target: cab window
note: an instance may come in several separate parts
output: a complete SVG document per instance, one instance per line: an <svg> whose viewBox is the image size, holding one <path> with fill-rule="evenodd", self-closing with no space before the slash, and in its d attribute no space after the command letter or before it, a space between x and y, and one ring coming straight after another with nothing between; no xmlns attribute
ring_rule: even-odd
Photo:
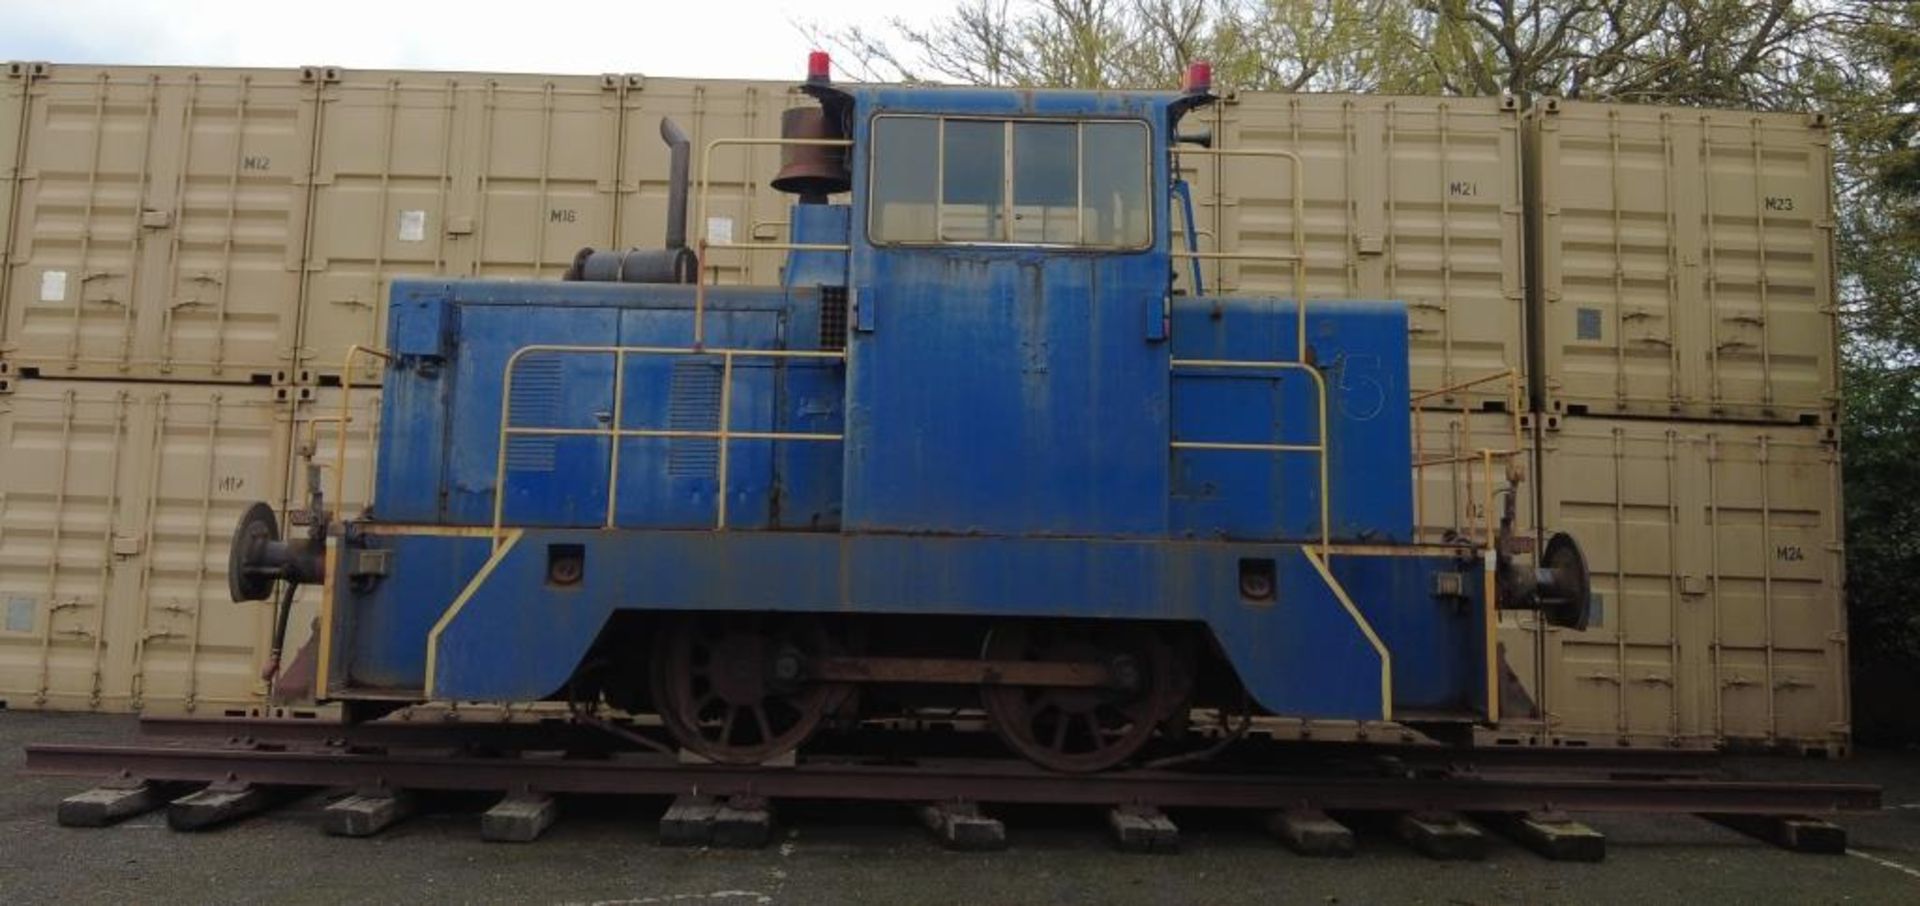
<svg viewBox="0 0 1920 906"><path fill-rule="evenodd" d="M1004 244L1139 249L1151 244L1149 133L1144 123L1131 121L1002 120L973 118L885 115L874 120L870 145L869 235L877 243L930 244Z"/></svg>

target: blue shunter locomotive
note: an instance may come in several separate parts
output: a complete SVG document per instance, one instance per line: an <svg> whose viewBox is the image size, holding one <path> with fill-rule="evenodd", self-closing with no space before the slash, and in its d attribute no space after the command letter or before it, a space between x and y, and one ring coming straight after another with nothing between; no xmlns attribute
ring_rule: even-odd
<svg viewBox="0 0 1920 906"><path fill-rule="evenodd" d="M779 144L784 165L773 186L796 195L787 243L751 242L698 212L704 240L687 246L689 143L670 120L661 129L674 151L667 249L581 251L565 281L403 280L392 285L384 375L374 500L358 517L330 513L315 471L301 535L282 540L272 511L256 504L235 533L230 580L236 600L279 600L283 627L295 584L324 586L311 662L316 695L365 718L416 702L563 700L654 715L686 751L731 764L779 758L825 727L944 709L980 713L1013 751L1057 771L1098 771L1173 745L1192 711L1404 722L1442 735L1497 718L1496 610L1537 609L1559 625L1584 624L1589 586L1577 544L1556 535L1535 554L1507 530L1456 543L1416 543L1406 317L1402 303L1175 293L1174 269L1206 257L1173 217L1187 196L1172 164L1175 153L1263 155L1298 187L1298 161L1284 151L1183 149L1181 116L1214 100L1203 65L1180 92L1111 92L833 85L818 58L803 89L818 105L787 111L781 139L711 143L704 156L740 143ZM703 259L745 247L786 250L779 287L709 287Z"/></svg>

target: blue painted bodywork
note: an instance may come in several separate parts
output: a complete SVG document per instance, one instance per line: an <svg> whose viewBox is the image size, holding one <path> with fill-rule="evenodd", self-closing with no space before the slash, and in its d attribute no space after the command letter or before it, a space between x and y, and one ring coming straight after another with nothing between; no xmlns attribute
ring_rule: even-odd
<svg viewBox="0 0 1920 906"><path fill-rule="evenodd" d="M503 370L528 345L692 347L695 289L681 286L471 280L394 282L374 504L346 543L392 550L392 570L374 583L332 577L330 692L476 700L534 700L558 691L611 616L621 610L743 610L1097 618L1204 623L1259 704L1281 715L1363 719L1383 717L1381 656L1307 554L1325 533L1335 543L1396 546L1413 540L1405 307L1395 302L1313 302L1306 311L1308 357L1326 383L1327 500L1311 453L1175 449L1175 441L1311 445L1319 441L1318 392L1305 371L1179 366L1181 360L1293 361L1298 353L1294 300L1170 295L1170 218L1158 211L1148 248L1127 251L1007 246L883 246L866 236L866 155L854 152L851 205L796 205L791 221L794 242L850 245L851 251L794 251L779 287L706 289L703 353L628 356L617 381L612 353L522 354L508 395ZM1480 602L1434 594L1437 575L1462 570L1451 555L1333 557L1331 572L1391 654L1394 707L1465 719L1483 698ZM885 88L853 91L853 141L861 149L877 112L1139 120L1152 136L1152 190L1168 198L1169 94ZM609 483L615 440L591 435L511 437L501 458L502 404L517 427L650 429L711 430L719 423L721 360L709 350L818 350L844 337L846 359L737 360L727 404L732 430L845 435L844 443L735 440L723 489L712 439L621 437L617 483ZM1272 560L1277 590L1271 601L1244 600L1238 578L1245 562ZM556 545L585 553L579 585L548 585L547 562ZM497 496L512 539L495 552L487 533ZM713 531L719 495L727 497L727 530Z"/></svg>

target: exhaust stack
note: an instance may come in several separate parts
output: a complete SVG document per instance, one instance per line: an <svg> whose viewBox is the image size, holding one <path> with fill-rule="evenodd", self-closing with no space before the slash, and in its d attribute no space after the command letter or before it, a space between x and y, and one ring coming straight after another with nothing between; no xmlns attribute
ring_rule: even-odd
<svg viewBox="0 0 1920 906"><path fill-rule="evenodd" d="M581 248L563 278L570 281L679 284L694 283L699 271L698 257L687 245L687 210L690 175L690 141L686 133L670 118L661 118L660 136L670 149L668 206L665 228L665 247L661 249L609 249Z"/></svg>

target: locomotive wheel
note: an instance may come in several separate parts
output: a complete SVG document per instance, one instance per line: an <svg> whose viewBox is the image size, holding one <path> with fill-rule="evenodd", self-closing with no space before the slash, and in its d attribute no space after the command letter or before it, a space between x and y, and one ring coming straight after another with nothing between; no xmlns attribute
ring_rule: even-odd
<svg viewBox="0 0 1920 906"><path fill-rule="evenodd" d="M982 687L983 704L994 729L1007 745L1029 760L1055 771L1082 773L1112 768L1137 753L1152 737L1157 726L1178 707L1187 685L1178 675L1175 653L1170 645L1142 628L1121 626L1090 628L1045 624L1007 623L995 626L983 647L983 659L1105 663L1116 680L1108 688L1070 688L1000 685Z"/></svg>
<svg viewBox="0 0 1920 906"><path fill-rule="evenodd" d="M816 620L804 617L753 614L736 616L684 615L670 619L661 627L653 660L653 700L663 723L684 748L719 763L759 764L794 749L815 731L837 697L833 685L804 682L804 664L827 651L827 636Z"/></svg>

